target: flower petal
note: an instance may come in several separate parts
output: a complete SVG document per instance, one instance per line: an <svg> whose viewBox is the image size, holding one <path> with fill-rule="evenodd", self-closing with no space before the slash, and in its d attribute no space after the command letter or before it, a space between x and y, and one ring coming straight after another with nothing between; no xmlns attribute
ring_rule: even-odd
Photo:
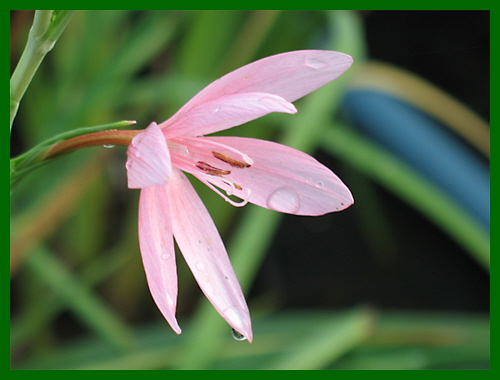
<svg viewBox="0 0 500 380"><path fill-rule="evenodd" d="M352 65L352 58L345 54L333 51L311 50L302 50L273 55L249 64L229 73L208 85L183 106L173 117L160 125L162 129L173 125L178 122L189 110L205 103L215 101L223 96L248 93L266 93L276 95L290 102L294 101L323 86L338 77Z"/></svg>
<svg viewBox="0 0 500 380"><path fill-rule="evenodd" d="M341 180L329 169L307 154L286 146L272 142L257 139L234 137L210 136L197 139L199 144L205 141L208 151L215 149L210 144L217 143L218 152L230 157L235 154L230 151L237 150L248 156L254 162L250 167L240 168L231 167L220 160L209 159L208 155L202 158L209 164L224 170L231 170L231 174L223 176L225 181L214 176L209 179L211 183L243 199L247 199L250 190L249 202L281 212L299 215L322 215L330 212L339 211L352 205L353 199L349 190ZM238 186L234 187L229 187L227 179ZM219 146L224 145L231 147L226 151ZM193 172L198 177L200 173Z"/></svg>
<svg viewBox="0 0 500 380"><path fill-rule="evenodd" d="M150 291L154 300L162 314L175 332L180 334L181 330L175 317L177 294L177 280L175 255L168 198L165 187L149 187L141 190L139 205L139 240L142 259Z"/></svg>
<svg viewBox="0 0 500 380"><path fill-rule="evenodd" d="M161 130L156 123L152 122L146 129L135 136L132 141L127 150L127 161L126 165L128 180L128 187L132 189L156 186L163 186L167 184L171 173L171 167L170 156L166 141Z"/></svg>
<svg viewBox="0 0 500 380"><path fill-rule="evenodd" d="M172 118L161 124L159 127L164 128L164 134L167 139L181 135L196 136L212 133L239 125L263 116L273 112L296 113L296 107L279 96L263 93L243 93L245 94L224 95L216 99L199 104L181 114L177 114Z"/></svg>
<svg viewBox="0 0 500 380"><path fill-rule="evenodd" d="M172 173L172 179L167 187L167 191L171 208L172 225L175 239L189 267L203 292L223 318L237 331L242 334L250 341L252 340L252 332L249 312L242 291L232 267L220 236L207 210L186 176L179 169L174 169Z"/></svg>

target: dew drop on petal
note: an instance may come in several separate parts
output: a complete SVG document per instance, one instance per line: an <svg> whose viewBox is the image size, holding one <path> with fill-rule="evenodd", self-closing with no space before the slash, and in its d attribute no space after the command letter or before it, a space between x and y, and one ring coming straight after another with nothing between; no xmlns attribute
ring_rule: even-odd
<svg viewBox="0 0 500 380"><path fill-rule="evenodd" d="M322 188L324 186L323 182L318 182L315 186L318 188Z"/></svg>
<svg viewBox="0 0 500 380"><path fill-rule="evenodd" d="M170 258L170 254L162 254L161 257L161 259L166 260L168 260Z"/></svg>
<svg viewBox="0 0 500 380"><path fill-rule="evenodd" d="M201 271L204 270L205 267L203 263L200 262L196 264L196 268Z"/></svg>
<svg viewBox="0 0 500 380"><path fill-rule="evenodd" d="M300 200L298 194L294 188L290 187L281 187L274 191L267 199L266 203L268 208L275 211L293 214L295 214L299 211L300 207Z"/></svg>
<svg viewBox="0 0 500 380"><path fill-rule="evenodd" d="M232 336L235 340L239 341L243 341L247 339L246 337L237 331L233 328L231 330Z"/></svg>
<svg viewBox="0 0 500 380"><path fill-rule="evenodd" d="M310 67L316 70L317 70L321 69L327 65L328 64L324 61L320 59L316 58L308 58L306 61L306 66Z"/></svg>

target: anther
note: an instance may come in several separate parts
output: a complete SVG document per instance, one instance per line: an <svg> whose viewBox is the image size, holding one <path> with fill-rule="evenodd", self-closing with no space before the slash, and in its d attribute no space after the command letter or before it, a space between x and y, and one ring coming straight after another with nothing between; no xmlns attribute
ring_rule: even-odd
<svg viewBox="0 0 500 380"><path fill-rule="evenodd" d="M213 156L218 159L228 164L233 167L240 168L246 168L251 167L251 164L246 162L240 161L232 158L224 154L213 151L212 152Z"/></svg>
<svg viewBox="0 0 500 380"><path fill-rule="evenodd" d="M217 176L227 175L231 173L231 171L227 170L223 170L215 167L207 163L202 161L198 161L196 165L196 167L202 170L208 174L210 175Z"/></svg>

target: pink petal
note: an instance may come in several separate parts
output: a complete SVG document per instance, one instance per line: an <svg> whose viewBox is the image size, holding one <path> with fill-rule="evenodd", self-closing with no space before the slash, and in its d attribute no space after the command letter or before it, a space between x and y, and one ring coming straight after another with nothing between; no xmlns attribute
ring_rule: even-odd
<svg viewBox="0 0 500 380"><path fill-rule="evenodd" d="M127 155L128 156L126 165L128 180L128 187L132 189L156 186L165 186L168 182L171 172L171 167L170 156L166 141L161 130L156 123L152 122L146 129L135 136L128 148Z"/></svg>
<svg viewBox="0 0 500 380"><path fill-rule="evenodd" d="M238 168L232 167L219 160L206 156L201 159L209 164L223 170L230 170L231 174L222 176L238 185L241 189L233 189L217 177L211 177L209 181L221 188L243 199L247 198L250 190L249 202L280 212L301 215L320 215L344 209L353 204L353 198L349 190L337 176L329 169L307 154L283 145L267 141L247 138L210 136L197 139L199 145L204 141L207 145L207 152L215 148L209 145L211 142L226 145L247 155L254 161L250 168ZM229 150L225 151L221 148L217 148L218 152L234 158L234 154ZM199 173L192 173L201 177Z"/></svg>
<svg viewBox="0 0 500 380"><path fill-rule="evenodd" d="M167 139L181 135L196 136L212 133L242 124L273 112L296 113L295 107L290 103L278 96L264 93L243 93L245 94L225 95L211 101L207 101L187 110L181 114L177 113L174 117L161 124L159 128L165 128L164 132Z"/></svg>
<svg viewBox="0 0 500 380"><path fill-rule="evenodd" d="M149 187L141 190L139 205L139 243L144 267L150 291L154 300L162 314L175 332L180 334L181 330L175 317L177 294L177 278L174 246L168 198L165 187Z"/></svg>
<svg viewBox="0 0 500 380"><path fill-rule="evenodd" d="M242 334L250 341L252 340L252 332L249 312L241 289L226 252L224 245L210 216L203 203L187 178L180 170L174 169L171 181L167 187L167 191L171 207L172 225L175 239L189 267L203 292L223 318L237 331Z"/></svg>
<svg viewBox="0 0 500 380"><path fill-rule="evenodd" d="M332 51L310 50L303 50L279 54L264 58L235 70L208 85L183 106L172 118L161 124L162 129L171 126L180 121L184 114L193 108L208 102L215 101L223 96L248 93L266 93L276 95L290 102L294 101L319 88L335 79L350 67L352 63L352 58L345 54Z"/></svg>

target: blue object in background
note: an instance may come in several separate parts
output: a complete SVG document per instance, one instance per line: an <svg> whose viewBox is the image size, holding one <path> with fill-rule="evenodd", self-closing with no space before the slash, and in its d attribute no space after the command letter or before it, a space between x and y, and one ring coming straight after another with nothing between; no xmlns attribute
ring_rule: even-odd
<svg viewBox="0 0 500 380"><path fill-rule="evenodd" d="M475 154L459 138L448 131L436 121L412 106L390 95L372 90L351 90L345 96L342 107L352 124L368 136L398 156L446 192L453 198L479 222L488 229L490 225L490 189L489 164L481 159Z"/></svg>

